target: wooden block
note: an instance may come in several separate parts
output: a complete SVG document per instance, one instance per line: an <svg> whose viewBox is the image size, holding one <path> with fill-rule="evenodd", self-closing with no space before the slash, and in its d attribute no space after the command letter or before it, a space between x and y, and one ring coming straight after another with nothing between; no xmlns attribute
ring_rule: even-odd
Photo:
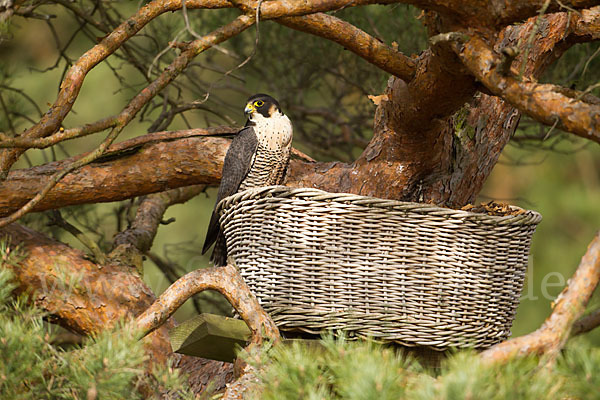
<svg viewBox="0 0 600 400"><path fill-rule="evenodd" d="M169 334L173 351L181 354L228 362L234 362L237 349L246 345L251 336L250 330L243 320L230 318L218 315L203 313L188 320L170 330ZM325 350L316 336L312 339L300 338L290 338L281 340L283 345L291 345L295 343L306 346L306 350L320 352Z"/></svg>
<svg viewBox="0 0 600 400"><path fill-rule="evenodd" d="M236 356L235 353L238 347L244 347L252 334L243 320L230 318L212 314L204 313L186 321L169 331L173 351L182 354L229 362L233 362Z"/></svg>

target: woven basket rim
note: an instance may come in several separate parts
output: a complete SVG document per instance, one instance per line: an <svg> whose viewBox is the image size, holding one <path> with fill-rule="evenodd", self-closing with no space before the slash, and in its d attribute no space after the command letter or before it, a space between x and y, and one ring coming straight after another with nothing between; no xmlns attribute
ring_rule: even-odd
<svg viewBox="0 0 600 400"><path fill-rule="evenodd" d="M423 214L436 214L448 218L468 219L482 223L500 224L538 224L542 219L542 215L536 211L524 209L510 204L512 210L522 210L526 212L516 215L496 216L487 214L448 208L428 203L421 203L393 200L341 192L329 192L313 188L296 188L284 186L264 186L266 187L251 188L237 193L222 200L217 204L216 211L221 214L232 205L242 201L272 198L284 198L293 197L312 201L352 203L370 208L393 209Z"/></svg>

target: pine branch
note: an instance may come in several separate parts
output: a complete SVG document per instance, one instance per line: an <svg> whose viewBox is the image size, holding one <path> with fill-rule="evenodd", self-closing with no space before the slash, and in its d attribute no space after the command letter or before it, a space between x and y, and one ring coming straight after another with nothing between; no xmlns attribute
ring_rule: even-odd
<svg viewBox="0 0 600 400"><path fill-rule="evenodd" d="M113 249L109 255L110 259L115 262L119 262L126 265L136 266L139 272L142 270L142 255L150 250L159 226L168 207L172 205L184 203L206 189L206 185L195 185L153 194L146 196L141 202L137 210L135 218L130 227L117 234L114 240Z"/></svg>

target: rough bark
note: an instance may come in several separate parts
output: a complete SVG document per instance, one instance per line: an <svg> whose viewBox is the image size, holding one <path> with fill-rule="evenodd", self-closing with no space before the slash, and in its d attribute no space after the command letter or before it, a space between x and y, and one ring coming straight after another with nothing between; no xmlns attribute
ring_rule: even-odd
<svg viewBox="0 0 600 400"><path fill-rule="evenodd" d="M442 15L451 16L453 20L462 25L474 27L479 31L492 32L499 30L507 25L518 23L538 14L540 9L546 6L548 12L555 12L564 11L563 5L576 10L594 7L598 2L594 0L579 0L555 2L548 2L544 0L524 1L476 0L467 2L460 0L409 0L405 2L427 10L433 10Z"/></svg>
<svg viewBox="0 0 600 400"><path fill-rule="evenodd" d="M480 38L471 37L467 42L454 44L455 50L477 79L483 83L493 93L501 97L520 110L525 112L537 120L547 125L555 124L560 128L587 139L600 143L600 105L586 102L583 98L584 93L573 91L573 97L567 95L556 85L520 81L516 78L517 72L514 77L501 74L496 66L501 65L501 60Z"/></svg>
<svg viewBox="0 0 600 400"><path fill-rule="evenodd" d="M102 158L67 175L33 208L33 212L59 208L71 205L118 201L171 189L200 184L213 185L220 181L222 164L230 140L217 136L236 133L237 128L229 127L219 127L211 129L197 129L169 132L158 132L145 135L111 146ZM82 155L71 158L27 169L11 171L6 180L0 182L0 217L8 215L17 210L39 192L48 178L77 159ZM304 160L311 159L294 148L293 155Z"/></svg>
<svg viewBox="0 0 600 400"><path fill-rule="evenodd" d="M592 41L600 39L600 5L586 10L582 10L579 15L576 14L571 16L572 30L572 35L578 39L575 40L585 42Z"/></svg>

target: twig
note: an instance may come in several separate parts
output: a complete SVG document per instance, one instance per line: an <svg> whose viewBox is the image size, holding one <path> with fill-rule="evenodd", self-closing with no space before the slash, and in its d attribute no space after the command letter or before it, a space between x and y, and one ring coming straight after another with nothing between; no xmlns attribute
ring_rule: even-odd
<svg viewBox="0 0 600 400"><path fill-rule="evenodd" d="M527 58L528 60L529 51L533 45L533 41L539 29L541 17L545 14L547 9L550 4L551 0L545 0L545 2L539 11L530 35L527 41L523 57L523 61L520 68L518 79L522 80L525 71L526 63Z"/></svg>
<svg viewBox="0 0 600 400"><path fill-rule="evenodd" d="M542 139L542 141L546 141L550 136L553 131L556 127L559 121L559 120L557 117L556 120L554 124L552 126L547 132Z"/></svg>
<svg viewBox="0 0 600 400"><path fill-rule="evenodd" d="M259 29L260 15L260 10L263 0L259 0L255 11L254 22L255 20L256 31L255 42L252 50L249 56L240 63L234 67L227 71L216 80L211 82L205 94L201 100L195 100L193 104L200 105L207 101L210 96L211 91L217 83L221 81L232 73L241 68L245 65L253 58L257 51L259 42L260 33ZM190 27L190 32L196 35L191 29Z"/></svg>
<svg viewBox="0 0 600 400"><path fill-rule="evenodd" d="M103 265L107 264L107 259L105 254L99 247L96 242L76 227L65 220L64 219L61 214L59 210L53 210L50 214L50 223L59 227L69 232L91 251L95 259L98 264Z"/></svg>
<svg viewBox="0 0 600 400"><path fill-rule="evenodd" d="M196 55L211 47L214 43L218 43L236 35L253 24L253 19L242 14L229 24L219 28L201 39L196 40L190 44L188 49L175 59L163 72L160 76L137 95L130 102L117 117L119 121L98 149L76 161L69 166L54 175L43 189L21 209L9 217L0 220L0 227L15 221L33 209L54 186L68 173L100 157L125 126L147 102L174 79L189 63Z"/></svg>
<svg viewBox="0 0 600 400"><path fill-rule="evenodd" d="M569 6L564 4L564 3L559 0L556 0L556 1L560 6L562 8L580 15L582 14L577 10Z"/></svg>
<svg viewBox="0 0 600 400"><path fill-rule="evenodd" d="M193 58L213 45L238 34L252 25L253 19L244 15L238 17L230 23L189 44L188 48L183 52L151 83L133 98L125 108L117 116L109 117L92 124L66 132L66 131L59 132L55 137L50 137L40 141L42 146L47 147L49 143L56 142L84 135L99 130L104 129L108 126L117 126L117 124L124 126L128 124L145 104L170 83L184 70ZM27 140L31 135L24 134L20 140L13 140L8 142L15 143L28 144Z"/></svg>
<svg viewBox="0 0 600 400"><path fill-rule="evenodd" d="M69 70L63 79L58 97L48 112L44 114L40 121L21 135L24 138L37 138L46 137L57 132L64 119L69 113L78 95L87 73L98 64L112 54L149 22L165 12L182 9L182 1L155 0L148 3L106 36L95 46L80 57ZM381 0L363 0L359 1L337 0L322 2L297 2L269 1L257 11L253 1L245 0L232 2L225 0L185 0L186 8L231 8L235 6L245 11L251 9L253 13L260 12L261 19L271 19L286 16L299 16L312 13L335 10L347 6L381 3ZM252 25L257 18L253 15L241 15L235 21L192 43L190 51L192 58L205 49L216 45ZM10 168L23 152L23 148L15 148L0 152L0 180L5 179ZM147 94L138 99L146 102L156 94L155 89L161 90L164 86L156 87L150 86L140 94ZM174 74L167 83L182 71L189 61L180 68L182 55L171 64ZM236 30L228 35L227 30ZM221 39L220 34L226 34Z"/></svg>
<svg viewBox="0 0 600 400"><path fill-rule="evenodd" d="M0 84L0 89L4 89L5 90L14 92L23 97L36 111L40 116L42 115L42 111L39 107L36 101L23 90L6 85L2 84Z"/></svg>
<svg viewBox="0 0 600 400"><path fill-rule="evenodd" d="M594 58L599 54L600 54L600 47L598 47L594 52L587 60L584 66L583 70L581 74L581 79L584 77L588 69L589 65Z"/></svg>
<svg viewBox="0 0 600 400"><path fill-rule="evenodd" d="M137 210L134 220L129 228L117 234L114 240L114 248L121 246L136 251L141 254L148 252L156 235L158 228L167 209L171 205L184 203L206 189L206 185L195 185L153 194L146 196L141 202ZM113 258L114 249L111 253L111 258Z"/></svg>
<svg viewBox="0 0 600 400"><path fill-rule="evenodd" d="M129 266L135 267L139 274L143 275L143 266L144 254L150 250L159 226L168 207L174 204L184 203L205 189L205 185L195 185L153 194L146 196L141 200L135 216L130 223L129 228L117 234L114 241L113 248L108 256L111 262Z"/></svg>
<svg viewBox="0 0 600 400"><path fill-rule="evenodd" d="M501 63L497 66L497 70L500 74L505 76L510 74L511 66L515 58L519 55L520 51L519 51L518 47L504 47L501 51L502 55L503 55Z"/></svg>
<svg viewBox="0 0 600 400"><path fill-rule="evenodd" d="M12 138L0 133L0 148L21 148L25 149L32 148L46 148L63 141L81 137L108 129L114 127L117 122L116 116L111 116L83 126L69 129L59 129L56 133L51 136L41 138L37 138L21 136Z"/></svg>
<svg viewBox="0 0 600 400"><path fill-rule="evenodd" d="M294 156L302 160L312 163L316 162L316 160L306 154L295 148L292 148L291 153Z"/></svg>
<svg viewBox="0 0 600 400"><path fill-rule="evenodd" d="M575 336L581 334L586 333L600 326L600 309L596 309L587 315L583 316L573 324L573 327L571 332L571 336Z"/></svg>
<svg viewBox="0 0 600 400"><path fill-rule="evenodd" d="M197 184L214 184L218 181L228 141L214 136L225 136L234 134L238 129L229 127L216 127L211 129L198 129L170 132L161 132L143 135L111 146L95 163L88 164L66 176L59 186L52 191L52 196L37 204L31 211L40 211L78 204L124 200L133 197L162 191L166 189ZM17 210L40 191L48 178L80 158L76 157L28 169L11 172L8 179L0 182L0 192L5 193L0 199L0 217L4 217ZM131 168L136 168L137 174L131 174Z"/></svg>
<svg viewBox="0 0 600 400"><path fill-rule="evenodd" d="M448 32L446 33L441 33L437 35L433 36L429 38L429 42L433 47L441 43L447 42L451 42L462 43L469 40L469 36L461 32Z"/></svg>
<svg viewBox="0 0 600 400"><path fill-rule="evenodd" d="M170 109L162 111L160 115L156 118L152 124L148 129L148 132L155 132L165 130L170 124L175 117L175 116L180 115L189 110L202 110L212 114L222 119L227 123L234 126L237 123L229 117L218 112L205 105L194 102L180 105L172 105Z"/></svg>
<svg viewBox="0 0 600 400"><path fill-rule="evenodd" d="M155 64L157 64L159 59L171 49L176 47L175 45L177 42L181 34L185 33L185 28L179 31L175 36L171 42L169 42L167 46L156 55L150 64L147 71L146 75L149 79L151 77L153 68L154 68Z"/></svg>
<svg viewBox="0 0 600 400"><path fill-rule="evenodd" d="M576 100L585 99L586 95L596 88L600 87L600 82L592 85L591 85L582 92L581 93L577 95ZM596 102L598 98L594 96L592 96L592 97ZM599 49L600 51L600 46Z"/></svg>
<svg viewBox="0 0 600 400"><path fill-rule="evenodd" d="M11 118L10 113L2 95L0 93L0 104L4 113L6 120L8 124L8 127L13 137L16 133L16 131ZM1 132L0 131L0 135L4 136L5 135Z"/></svg>
<svg viewBox="0 0 600 400"><path fill-rule="evenodd" d="M191 35L197 39L202 38L202 35L200 35L193 30L190 24L188 16L186 2L190 0L182 0L182 8L181 6L182 14L184 19L185 27L183 31L187 30ZM215 45L214 48L222 53L235 59L239 59L238 55L226 49L219 45ZM178 39L174 39L175 42Z"/></svg>
<svg viewBox="0 0 600 400"><path fill-rule="evenodd" d="M115 52L122 44L137 33L149 22L158 16L168 11L173 11L181 8L181 3L155 0L146 5L133 16L125 21L109 34L98 44L81 56L69 70L62 82L61 89L55 102L48 112L44 114L40 121L23 133L21 137L35 138L44 137L56 132L66 116L70 112L82 86L87 73L99 63ZM0 179L4 179L10 168L24 150L20 149L12 149L10 150L0 151ZM207 0L203 1L194 1L194 7L216 7L223 8L232 6L228 2L221 0Z"/></svg>

